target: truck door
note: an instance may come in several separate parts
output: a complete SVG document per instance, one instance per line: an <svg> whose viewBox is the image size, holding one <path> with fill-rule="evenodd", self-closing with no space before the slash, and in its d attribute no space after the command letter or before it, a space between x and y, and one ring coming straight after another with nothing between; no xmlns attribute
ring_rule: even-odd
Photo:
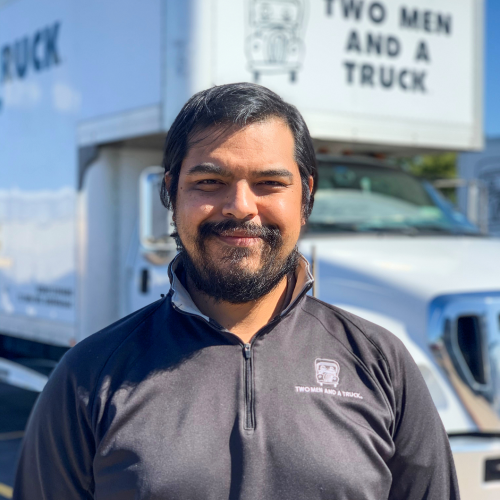
<svg viewBox="0 0 500 500"><path fill-rule="evenodd" d="M160 191L163 175L163 168L154 166L143 170L139 180L139 219L136 233L140 236L131 242L127 265L129 276L129 312L135 311L160 298L161 294L167 294L169 289L168 265L177 252L175 242L170 235L172 231L172 213L163 206L160 197Z"/></svg>

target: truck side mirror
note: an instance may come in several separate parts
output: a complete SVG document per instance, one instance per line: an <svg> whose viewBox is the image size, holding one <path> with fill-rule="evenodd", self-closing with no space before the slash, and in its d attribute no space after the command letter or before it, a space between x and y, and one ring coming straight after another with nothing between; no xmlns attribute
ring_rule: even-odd
<svg viewBox="0 0 500 500"><path fill-rule="evenodd" d="M471 179L453 178L451 179L438 179L433 182L434 187L439 190L445 188L454 188L457 190L460 188L465 188L465 192L462 193L462 196L457 192L458 197L461 202L462 210L467 217L469 221L478 226L483 234L488 234L488 210L489 206L488 199L488 187L481 179Z"/></svg>
<svg viewBox="0 0 500 500"><path fill-rule="evenodd" d="M176 247L175 240L169 235L173 230L171 225L172 219L172 215L171 211L165 208L161 202L160 196L160 192L163 176L163 168L158 166L154 166L144 169L140 176L139 185L140 194L139 195L140 212L139 219L139 233L141 246L148 251L175 251Z"/></svg>

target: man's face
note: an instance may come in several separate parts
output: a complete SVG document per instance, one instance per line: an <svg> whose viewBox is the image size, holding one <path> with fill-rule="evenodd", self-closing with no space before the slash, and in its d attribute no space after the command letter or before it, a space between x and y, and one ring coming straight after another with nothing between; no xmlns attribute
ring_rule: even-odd
<svg viewBox="0 0 500 500"><path fill-rule="evenodd" d="M196 286L216 299L239 303L256 299L268 292L289 272L294 270L297 261L296 244L304 221L302 214L302 185L298 167L294 158L294 140L291 131L281 120L272 119L240 128L233 128L223 134L221 128L202 132L203 139L193 145L181 165L175 209L175 220L178 236L182 244L186 270Z"/></svg>

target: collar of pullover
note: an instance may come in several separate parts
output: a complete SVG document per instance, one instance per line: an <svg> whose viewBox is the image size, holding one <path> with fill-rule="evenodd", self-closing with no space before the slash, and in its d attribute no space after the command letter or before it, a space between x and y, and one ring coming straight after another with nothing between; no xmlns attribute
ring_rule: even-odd
<svg viewBox="0 0 500 500"><path fill-rule="evenodd" d="M178 309L188 314L198 316L204 319L205 321L210 322L210 318L202 313L195 304L188 292L181 282L176 272L179 268L181 264L181 257L179 253L172 261L169 266L168 273L171 285L170 292L173 305ZM314 280L310 271L309 264L306 258L301 254L299 254L299 264L295 273L295 285L290 302L286 308L280 313L280 317L284 316L289 311L296 305L298 301L312 286Z"/></svg>

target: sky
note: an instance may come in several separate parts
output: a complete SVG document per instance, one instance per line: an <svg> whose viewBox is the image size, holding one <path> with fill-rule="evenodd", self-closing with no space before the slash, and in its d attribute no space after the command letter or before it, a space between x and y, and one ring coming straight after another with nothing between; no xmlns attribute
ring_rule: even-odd
<svg viewBox="0 0 500 500"><path fill-rule="evenodd" d="M486 0L485 25L485 95L484 103L485 123L485 135L488 137L500 137L500 28L500 0Z"/></svg>

